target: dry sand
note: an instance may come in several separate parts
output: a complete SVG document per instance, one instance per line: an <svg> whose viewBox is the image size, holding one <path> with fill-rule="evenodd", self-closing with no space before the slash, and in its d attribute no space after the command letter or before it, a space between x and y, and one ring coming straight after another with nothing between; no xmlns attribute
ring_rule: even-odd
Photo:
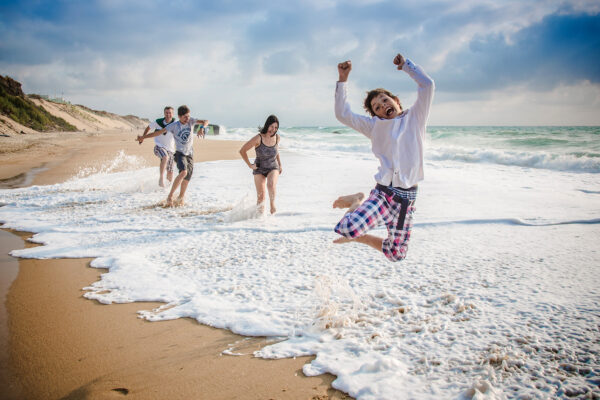
<svg viewBox="0 0 600 400"><path fill-rule="evenodd" d="M17 269L14 258L5 256L9 250L34 244L22 242L29 234L1 231L0 239L0 299L7 299L0 316L0 399L112 399L117 398L158 399L330 399L350 398L343 393L330 388L333 376L304 377L301 367L312 358L269 360L254 358L252 352L268 343L265 338L248 338L202 325L190 319L151 323L137 318L137 310L155 308L157 303L141 303L104 305L82 298L82 288L95 281L105 271L88 267L90 259L19 260ZM82 133L22 135L3 148L13 150L0 153L0 183L3 187L61 182L75 175L82 167L99 168L122 150L128 155L135 155L147 166L157 166L159 162L152 153L152 140L139 145L133 140L137 132L112 131L92 134ZM238 159L239 142L208 140L196 140L195 160ZM241 356L222 355L231 345Z"/></svg>

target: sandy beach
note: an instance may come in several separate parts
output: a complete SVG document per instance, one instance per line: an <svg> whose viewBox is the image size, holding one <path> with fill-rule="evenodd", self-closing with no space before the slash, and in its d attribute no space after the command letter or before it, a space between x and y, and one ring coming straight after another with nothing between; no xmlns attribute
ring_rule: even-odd
<svg viewBox="0 0 600 400"><path fill-rule="evenodd" d="M105 305L83 298L82 288L96 281L105 270L88 267L91 259L20 259L16 268L14 258L6 256L11 249L37 246L24 240L31 235L26 233L2 231L0 238L2 258L1 293L5 298L5 307L0 315L2 355L0 377L1 399L106 399L123 397L143 399L329 399L350 398L330 386L334 376L305 377L301 367L312 358L303 357L275 360L253 358L253 352L268 343L265 338L250 338L202 325L188 318L161 322L149 322L138 318L137 311L157 308L160 303L136 303ZM133 140L138 132L108 131L99 133L28 134L12 140L0 157L0 184L4 187L51 184L65 181L84 170L99 171L119 157L133 157L139 167L158 166L158 161L152 153L151 141L140 146ZM195 143L195 162L237 158L240 142L207 139ZM116 173L121 168L132 168L131 163L125 163L109 170ZM227 349L239 355L223 355Z"/></svg>
<svg viewBox="0 0 600 400"><path fill-rule="evenodd" d="M16 1L1 5L3 34L0 80L0 399L272 399L441 400L573 399L600 400L600 74L600 3L591 1L484 2L475 7L440 1L260 2L211 5L192 1L169 3L120 1ZM170 128L181 152L195 157L176 157L192 177L178 192L165 185L153 147L169 135L136 142L137 135L170 119L172 109L175 122ZM208 124L207 138L196 139L188 122Z"/></svg>

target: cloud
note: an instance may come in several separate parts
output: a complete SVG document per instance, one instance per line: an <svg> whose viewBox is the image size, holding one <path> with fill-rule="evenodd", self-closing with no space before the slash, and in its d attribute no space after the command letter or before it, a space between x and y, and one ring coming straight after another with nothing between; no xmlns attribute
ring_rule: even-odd
<svg viewBox="0 0 600 400"><path fill-rule="evenodd" d="M264 65L264 71L269 74L280 75L295 75L305 70L306 68L306 61L293 51L281 51L265 57L263 65Z"/></svg>
<svg viewBox="0 0 600 400"><path fill-rule="evenodd" d="M508 37L502 34L480 35L470 41L468 48L455 54L447 60L444 70L438 77L438 85L450 91L474 91L496 89L509 85L525 83L534 88L549 90L561 84L572 84L585 80L595 83L600 83L600 15L565 15L555 14L546 17L539 23L522 29Z"/></svg>
<svg viewBox="0 0 600 400"><path fill-rule="evenodd" d="M524 85L490 91L484 94L466 93L459 94L445 93L437 93L435 105L430 116L430 125L585 125L600 125L600 116L597 111L600 107L600 86L592 84L588 81L583 81L577 84L571 85L560 84L550 91L531 91Z"/></svg>
<svg viewBox="0 0 600 400"><path fill-rule="evenodd" d="M159 2L102 0L84 2L62 1L7 1L0 4L0 71L22 82L26 91L51 94L64 92L66 98L110 111L150 116L166 104L186 103L230 124L255 124L256 117L277 109L293 124L313 120L319 124L337 124L333 116L331 101L332 86L337 77L336 64L345 59L353 59L352 89L356 96L373 87L386 87L407 99L415 93L415 82L395 70L391 60L399 50L425 68L436 80L438 95L436 104L465 97L465 103L486 98L490 93L517 88L528 93L550 92L557 87L575 87L585 80L592 86L598 84L598 16L600 5L595 1L571 1L555 0L526 2L507 0L500 2L475 0L453 1L330 0L323 2L312 0L274 3L262 0L212 2L180 0L167 6Z"/></svg>

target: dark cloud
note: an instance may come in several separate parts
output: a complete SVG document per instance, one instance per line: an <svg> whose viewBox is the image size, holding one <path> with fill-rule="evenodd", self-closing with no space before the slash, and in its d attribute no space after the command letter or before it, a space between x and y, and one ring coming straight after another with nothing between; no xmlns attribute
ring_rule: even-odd
<svg viewBox="0 0 600 400"><path fill-rule="evenodd" d="M243 2L239 4L229 1L200 3L188 1L171 2L168 6L156 2L116 1L9 1L0 6L3 22L0 26L0 32L2 36L0 61L8 63L40 64L59 60L76 61L82 52L94 53L109 58L115 56L146 56L163 49L184 50L191 41L200 48L204 42L215 36L223 35L230 27L222 21L225 17L231 19L249 12L248 8L254 8L253 2Z"/></svg>
<svg viewBox="0 0 600 400"><path fill-rule="evenodd" d="M479 36L472 40L468 48L450 57L447 61L443 70L437 77L438 86L441 90L458 91L475 91L500 88L508 85L525 84L537 90L549 90L560 84L572 84L585 80L595 83L600 83L600 15L583 15L552 15L545 18L539 23L525 28L510 36L499 35Z"/></svg>

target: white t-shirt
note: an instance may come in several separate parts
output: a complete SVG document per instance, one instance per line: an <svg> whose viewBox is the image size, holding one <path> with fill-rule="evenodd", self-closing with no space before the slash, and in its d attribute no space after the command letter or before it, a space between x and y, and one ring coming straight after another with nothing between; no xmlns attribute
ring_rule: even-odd
<svg viewBox="0 0 600 400"><path fill-rule="evenodd" d="M377 117L367 117L353 113L347 101L346 89L347 83L338 81L336 88L335 103L336 118L342 123L358 131L371 140L373 154L380 160L380 166L375 178L377 182L385 186L391 185L395 187L410 188L424 179L423 162L423 144L429 111L432 103L435 86L433 80L417 65L406 59L402 69L418 84L417 101L400 116L390 120Z"/></svg>
<svg viewBox="0 0 600 400"><path fill-rule="evenodd" d="M155 144L160 147L164 148L172 153L176 152L175 151L175 142L172 134L168 131L163 134L155 137L154 138ZM149 125L152 132L158 130L163 129L156 121L152 121Z"/></svg>
<svg viewBox="0 0 600 400"><path fill-rule="evenodd" d="M172 133L175 141L175 147L177 151L185 155L193 155L193 147L194 135L193 128L198 120L194 118L190 118L187 124L182 124L178 120L166 126L167 131Z"/></svg>

